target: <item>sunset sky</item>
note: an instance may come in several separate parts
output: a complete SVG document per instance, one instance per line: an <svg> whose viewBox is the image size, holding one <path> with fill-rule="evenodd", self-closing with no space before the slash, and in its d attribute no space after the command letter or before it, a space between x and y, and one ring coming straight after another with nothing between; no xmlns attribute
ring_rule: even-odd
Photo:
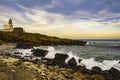
<svg viewBox="0 0 120 80"><path fill-rule="evenodd" d="M53 36L55 36L63 38L81 39L96 38L119 38L120 40L120 0L0 0L0 28L2 28L2 25L6 24L8 22L9 18L12 18L14 27L23 27L27 33L28 32L39 33L48 35Z"/></svg>

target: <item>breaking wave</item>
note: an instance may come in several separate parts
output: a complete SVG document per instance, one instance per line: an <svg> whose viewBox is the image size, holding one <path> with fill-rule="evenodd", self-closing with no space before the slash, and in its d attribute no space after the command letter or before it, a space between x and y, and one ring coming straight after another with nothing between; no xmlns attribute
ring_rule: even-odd
<svg viewBox="0 0 120 80"><path fill-rule="evenodd" d="M76 54L71 51L67 52L69 53L65 53L67 54L70 56L65 60L66 63L73 57L76 59L77 65L85 65L87 69L91 69L92 67L97 66L101 68L103 70L108 70L112 67L113 67L119 70L120 72L120 63L119 62L120 60L109 60L95 61L97 60L93 57L89 58L88 59L77 56ZM64 52L66 51L61 51L64 49L60 50L55 50L55 48L53 47L49 47L46 49L50 52L44 57L49 58L54 58L56 53L58 53ZM81 59L82 60L79 64L78 60ZM63 54L65 54L63 53L61 53Z"/></svg>

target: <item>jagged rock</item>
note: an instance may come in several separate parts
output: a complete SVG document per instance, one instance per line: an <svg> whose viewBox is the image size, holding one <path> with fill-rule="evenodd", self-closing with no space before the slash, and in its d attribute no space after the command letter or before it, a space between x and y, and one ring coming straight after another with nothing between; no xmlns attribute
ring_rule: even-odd
<svg viewBox="0 0 120 80"><path fill-rule="evenodd" d="M114 79L115 80L120 80L120 71L112 67L109 71L110 75L111 74Z"/></svg>
<svg viewBox="0 0 120 80"><path fill-rule="evenodd" d="M28 49L33 48L30 44L26 43L21 42L17 43L16 48L23 49Z"/></svg>
<svg viewBox="0 0 120 80"><path fill-rule="evenodd" d="M102 73L102 69L100 67L94 66L96 67L92 67L92 74L101 74Z"/></svg>
<svg viewBox="0 0 120 80"><path fill-rule="evenodd" d="M77 66L77 63L74 57L73 57L68 61L68 65L73 68Z"/></svg>
<svg viewBox="0 0 120 80"><path fill-rule="evenodd" d="M45 57L47 55L48 51L46 50L38 49L34 49L30 51L34 52L32 54L35 56L41 57Z"/></svg>

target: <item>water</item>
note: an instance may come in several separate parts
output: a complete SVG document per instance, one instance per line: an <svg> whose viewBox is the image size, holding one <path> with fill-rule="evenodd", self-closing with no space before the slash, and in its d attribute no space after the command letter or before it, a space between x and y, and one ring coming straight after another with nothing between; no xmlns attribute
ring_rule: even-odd
<svg viewBox="0 0 120 80"><path fill-rule="evenodd" d="M55 53L59 53L68 54L70 57L66 60L66 64L71 57L75 57L78 64L78 65L83 64L86 65L87 68L90 69L94 66L98 66L102 68L103 70L107 70L111 68L111 67L115 67L115 68L120 70L120 63L119 65L120 57L120 41L116 41L112 40L113 41L106 41L99 40L95 41L89 41L87 45L83 46L41 46L38 48L47 49L49 52L49 54L45 57L50 58L54 58ZM81 58L83 59L80 64L78 63L78 59Z"/></svg>
<svg viewBox="0 0 120 80"><path fill-rule="evenodd" d="M106 41L98 40L96 41L94 40L90 41L88 41L88 43L84 46L44 46L34 47L37 48L44 49L49 51L47 55L44 57L49 58L54 58L56 53L68 54L70 56L65 60L66 64L73 56L76 59L77 65L82 65L86 66L87 69L91 69L92 67L97 66L101 68L103 70L108 70L112 67L113 67L119 70L120 72L120 41L116 40L118 41L110 40L112 41L108 40ZM23 56L24 57L26 55L30 55L32 54L31 49L19 49L16 51L24 53ZM81 63L78 62L78 59L82 59Z"/></svg>
<svg viewBox="0 0 120 80"><path fill-rule="evenodd" d="M55 47L51 46L40 46L40 48L45 49L50 49L48 48L52 47L57 51L55 52L63 53L67 54L67 53L71 52L77 56L81 57L79 58L84 58L86 59L94 57L97 61L108 60L120 60L120 41L90 41L91 43L84 46L53 46Z"/></svg>

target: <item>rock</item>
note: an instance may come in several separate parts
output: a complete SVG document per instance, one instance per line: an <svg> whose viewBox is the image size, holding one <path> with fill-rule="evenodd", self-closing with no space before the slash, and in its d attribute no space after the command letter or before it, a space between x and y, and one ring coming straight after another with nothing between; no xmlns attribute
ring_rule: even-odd
<svg viewBox="0 0 120 80"><path fill-rule="evenodd" d="M96 67L92 67L92 74L101 74L102 73L102 69L100 67L94 66Z"/></svg>
<svg viewBox="0 0 120 80"><path fill-rule="evenodd" d="M30 44L26 43L21 42L17 43L16 48L23 49L28 49L33 48Z"/></svg>
<svg viewBox="0 0 120 80"><path fill-rule="evenodd" d="M112 67L109 71L110 75L111 74L114 79L115 80L120 80L120 71Z"/></svg>
<svg viewBox="0 0 120 80"><path fill-rule="evenodd" d="M81 65L77 66L77 71L81 71L83 74L87 74L91 75L91 70L89 70L84 66L79 66Z"/></svg>
<svg viewBox="0 0 120 80"><path fill-rule="evenodd" d="M56 53L55 56L54 60L56 61L65 62L65 60L69 57L67 56L69 55L65 54Z"/></svg>
<svg viewBox="0 0 120 80"><path fill-rule="evenodd" d="M73 57L68 61L68 65L73 68L77 66L77 63L74 57Z"/></svg>
<svg viewBox="0 0 120 80"><path fill-rule="evenodd" d="M37 49L30 50L34 53L31 53L35 56L40 57L45 57L47 55L48 51L46 50L38 49Z"/></svg>
<svg viewBox="0 0 120 80"><path fill-rule="evenodd" d="M54 60L52 59L47 58L43 58L42 57L41 62L46 64L47 65L53 65L54 64Z"/></svg>
<svg viewBox="0 0 120 80"><path fill-rule="evenodd" d="M79 59L78 62L81 63L81 61L84 59Z"/></svg>
<svg viewBox="0 0 120 80"><path fill-rule="evenodd" d="M102 74L105 79L106 80L115 80L111 74L110 74L108 70L105 70L105 72L104 70Z"/></svg>
<svg viewBox="0 0 120 80"><path fill-rule="evenodd" d="M67 67L67 63L66 65L65 60L69 57L67 56L69 55L65 54L56 53L55 56L53 65L57 65L61 67Z"/></svg>

